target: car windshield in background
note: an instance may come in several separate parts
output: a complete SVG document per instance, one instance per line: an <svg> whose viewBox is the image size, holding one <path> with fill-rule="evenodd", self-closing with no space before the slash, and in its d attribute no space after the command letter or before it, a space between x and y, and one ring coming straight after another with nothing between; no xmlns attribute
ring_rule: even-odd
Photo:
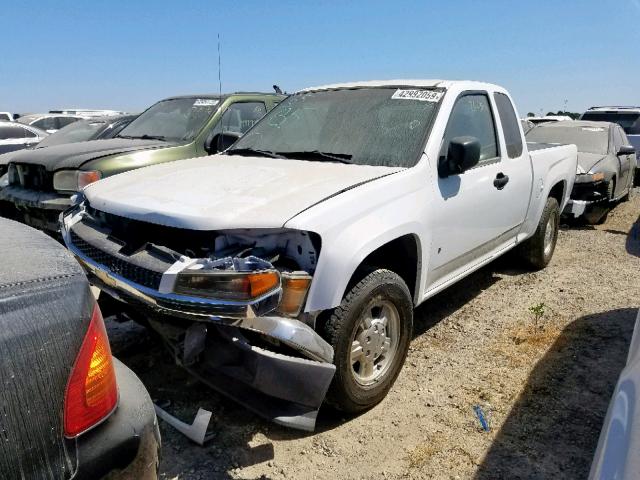
<svg viewBox="0 0 640 480"><path fill-rule="evenodd" d="M50 135L41 141L37 146L37 148L47 147L57 145L80 142L93 139L106 125L106 122L102 121L96 121L86 120L84 121L79 121L71 124Z"/></svg>
<svg viewBox="0 0 640 480"><path fill-rule="evenodd" d="M638 135L640 132L640 113L628 113L606 112L585 112L581 118L582 120L597 121L616 123L622 127L625 133Z"/></svg>
<svg viewBox="0 0 640 480"><path fill-rule="evenodd" d="M282 102L232 147L228 153L251 154L317 161L328 161L377 166L411 167L418 161L427 128L430 124L442 94L440 90L383 88L358 88L302 93L291 96Z"/></svg>
<svg viewBox="0 0 640 480"><path fill-rule="evenodd" d="M606 155L608 150L608 128L604 127L578 126L570 126L540 125L529 131L526 135L527 142L546 143L575 144L579 152L599 154Z"/></svg>
<svg viewBox="0 0 640 480"><path fill-rule="evenodd" d="M130 138L153 139L176 141L192 140L201 130L220 104L218 99L192 97L190 98L179 98L160 101L144 112L121 131L118 137Z"/></svg>

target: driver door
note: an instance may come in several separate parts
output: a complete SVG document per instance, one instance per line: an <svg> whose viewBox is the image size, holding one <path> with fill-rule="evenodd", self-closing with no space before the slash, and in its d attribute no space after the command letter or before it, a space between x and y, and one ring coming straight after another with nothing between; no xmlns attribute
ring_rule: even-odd
<svg viewBox="0 0 640 480"><path fill-rule="evenodd" d="M488 254L515 237L516 232L505 232L505 210L509 210L509 198L504 193L502 163L496 119L488 93L484 91L472 91L461 93L454 106L441 144L440 157L446 156L451 139L462 136L471 136L480 140L481 150L480 163L461 174L443 178L438 176L436 185L433 230L427 290L433 289L464 272L483 259ZM437 170L437 164L431 167Z"/></svg>

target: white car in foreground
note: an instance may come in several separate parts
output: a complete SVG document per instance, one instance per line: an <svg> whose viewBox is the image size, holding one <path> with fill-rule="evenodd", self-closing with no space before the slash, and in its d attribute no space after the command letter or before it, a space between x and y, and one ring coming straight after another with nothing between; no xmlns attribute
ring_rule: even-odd
<svg viewBox="0 0 640 480"><path fill-rule="evenodd" d="M89 272L91 281L134 316L142 316L168 342L178 361L201 379L278 423L313 430L318 409L324 400L344 411L358 412L383 400L402 368L412 336L413 307L516 246L532 268L544 268L552 257L557 237L559 214L571 193L577 164L576 146L540 146L529 152L510 96L502 87L474 81L398 80L333 85L304 90L285 99L224 154L164 164L108 178L86 188L74 208L64 215L62 229L66 244Z"/></svg>
<svg viewBox="0 0 640 480"><path fill-rule="evenodd" d="M640 477L640 458L638 454L640 447L640 427L638 423L640 419L640 398L638 393L640 389L640 310L637 316L626 364L619 377L603 426L594 458L589 478L595 480L606 480L610 479L623 480L632 480Z"/></svg>

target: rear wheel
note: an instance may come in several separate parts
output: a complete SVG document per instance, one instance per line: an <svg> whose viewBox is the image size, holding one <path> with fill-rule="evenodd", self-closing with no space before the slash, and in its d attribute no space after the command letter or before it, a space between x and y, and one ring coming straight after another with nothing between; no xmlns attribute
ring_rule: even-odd
<svg viewBox="0 0 640 480"><path fill-rule="evenodd" d="M547 198L537 229L533 236L521 244L518 248L521 256L529 266L537 270L546 267L553 255L557 240L560 215L558 201L554 198Z"/></svg>
<svg viewBox="0 0 640 480"><path fill-rule="evenodd" d="M409 290L402 278L392 271L379 269L368 274L349 291L340 305L333 312L325 327L326 338L334 349L334 361L336 372L327 396L327 403L342 411L357 412L370 408L381 401L391 388L401 369L406 357L412 332L413 304Z"/></svg>

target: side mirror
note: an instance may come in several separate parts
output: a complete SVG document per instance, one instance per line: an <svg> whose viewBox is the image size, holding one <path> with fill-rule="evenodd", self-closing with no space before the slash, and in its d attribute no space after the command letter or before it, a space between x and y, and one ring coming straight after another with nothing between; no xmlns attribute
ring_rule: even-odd
<svg viewBox="0 0 640 480"><path fill-rule="evenodd" d="M205 143L205 149L209 154L213 154L224 151L236 142L242 135L237 132L222 132L224 133L219 133L209 138Z"/></svg>
<svg viewBox="0 0 640 480"><path fill-rule="evenodd" d="M446 177L453 175L460 174L478 164L480 160L481 146L479 141L476 137L468 136L454 137L449 143L446 157L441 157L438 166L438 172L440 177Z"/></svg>
<svg viewBox="0 0 640 480"><path fill-rule="evenodd" d="M632 155L636 153L636 151L634 147L630 145L624 145L619 148L619 149L617 153L618 156L627 155Z"/></svg>

